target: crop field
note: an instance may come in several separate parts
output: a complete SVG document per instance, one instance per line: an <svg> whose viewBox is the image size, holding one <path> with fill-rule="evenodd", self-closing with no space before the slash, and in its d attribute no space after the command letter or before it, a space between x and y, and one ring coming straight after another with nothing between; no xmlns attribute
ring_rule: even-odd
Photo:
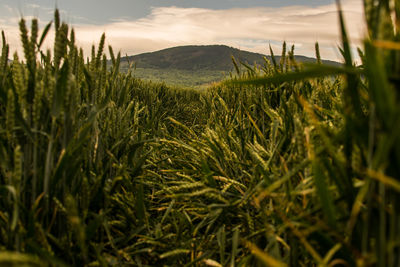
<svg viewBox="0 0 400 267"><path fill-rule="evenodd" d="M165 83L171 87L187 88L200 89L205 89L209 87L214 83L218 82L229 76L222 71L205 70L195 71L190 70L162 69L134 68L136 69L132 70L134 77L158 83ZM121 71L128 70L130 68L121 68Z"/></svg>
<svg viewBox="0 0 400 267"><path fill-rule="evenodd" d="M74 30L61 21L57 9L53 21L40 31L36 18L28 24L23 18L19 24L24 54L9 55L10 48L3 32L0 65L0 266L317 266L400 266L400 1L365 0L368 36L358 51L362 62L356 66L345 24L338 4L342 41L340 48L344 63L341 67L322 64L317 43L315 64L299 64L294 58L295 48L284 45L280 60L273 59L258 67L244 66L233 60L236 71L227 79L206 89L182 89L135 78L134 69L120 71L121 55L106 47L104 34L88 58L76 44ZM55 31L55 43L50 51L41 47L51 28Z"/></svg>

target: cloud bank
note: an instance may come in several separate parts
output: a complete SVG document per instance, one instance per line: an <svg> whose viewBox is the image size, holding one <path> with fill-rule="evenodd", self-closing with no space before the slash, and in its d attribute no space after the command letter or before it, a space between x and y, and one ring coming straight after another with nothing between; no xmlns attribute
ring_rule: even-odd
<svg viewBox="0 0 400 267"><path fill-rule="evenodd" d="M278 8L242 8L222 10L216 10L196 8L162 7L153 7L149 16L137 20L117 19L110 23L102 25L76 24L74 26L79 45L83 47L85 52L89 52L91 45L97 43L102 33L106 33L107 41L116 50L129 55L158 50L172 46L198 44L202 45L213 44L224 44L242 49L267 54L269 43L278 54L283 40L290 44L295 44L297 54L314 56L314 45L317 40L320 44L322 57L327 59L340 60L336 47L340 42L338 17L336 4L315 7L293 6ZM359 45L364 35L365 27L363 21L362 0L344 0L342 5L345 12L346 24L354 45ZM15 27L6 25L0 20L1 28L5 28L10 43L13 47L17 45L15 33L19 31Z"/></svg>

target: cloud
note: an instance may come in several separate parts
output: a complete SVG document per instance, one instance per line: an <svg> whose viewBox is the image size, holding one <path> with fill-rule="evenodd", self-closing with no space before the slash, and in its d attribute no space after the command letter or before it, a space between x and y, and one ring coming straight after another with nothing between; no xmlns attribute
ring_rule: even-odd
<svg viewBox="0 0 400 267"><path fill-rule="evenodd" d="M222 10L216 10L196 8L162 7L153 7L149 16L136 20L130 20L126 18L117 18L112 22L102 25L78 24L74 25L78 42L86 52L90 51L91 45L97 43L102 33L106 33L108 43L112 45L114 49L128 55L157 50L173 46L195 44L224 44L255 52L268 53L269 43L279 54L281 44L284 40L296 46L296 54L314 56L314 42L319 41L322 57L336 60L340 59L336 48L340 41L338 17L336 5L332 4L317 7L293 6L278 8L242 8ZM363 23L362 0L344 0L342 3L349 32L355 45L360 45L364 35L365 27Z"/></svg>
<svg viewBox="0 0 400 267"><path fill-rule="evenodd" d="M297 54L314 55L314 42L319 41L323 57L333 59L339 59L336 47L340 40L336 4L315 7L293 6L281 8L246 8L223 10L215 10L195 8L162 7L154 8L149 16L135 21L123 20L100 26L80 25L76 27L82 46L86 43L92 43L105 31L109 42L116 48L128 54L133 54L166 48L170 46L194 44L225 44L257 52L267 53L268 43L279 44L285 40L296 45ZM346 0L343 6L345 12L348 29L355 44L359 45L364 31L362 8L361 0Z"/></svg>

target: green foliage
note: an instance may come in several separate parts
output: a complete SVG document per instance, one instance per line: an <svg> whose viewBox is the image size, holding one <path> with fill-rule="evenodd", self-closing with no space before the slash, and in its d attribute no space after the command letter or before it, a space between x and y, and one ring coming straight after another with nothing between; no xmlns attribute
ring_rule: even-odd
<svg viewBox="0 0 400 267"><path fill-rule="evenodd" d="M168 69L156 69L140 68L136 68L133 73L134 76L140 79L152 81L153 82L164 83L168 85L183 88L205 89L209 87L214 83L220 82L228 76L222 71L204 70L194 71L190 70ZM121 71L125 71L125 69L121 67Z"/></svg>
<svg viewBox="0 0 400 267"><path fill-rule="evenodd" d="M20 26L25 58L21 61L16 53L12 62L8 62L9 49L3 33L0 80L0 250L0 264L22 266L107 266L111 265L156 266L298 266L366 265L397 266L400 261L400 200L400 187L399 78L399 29L380 16L398 11L398 1L386 6L386 1L365 1L370 38L365 41L362 67L354 66L343 18L341 20L343 66L322 66L316 44L317 61L315 65L304 65L295 61L293 48L284 50L280 57L265 58L260 67L234 63L238 72L231 79L204 90L179 89L137 79L132 69L119 73L121 56L109 48L112 66L108 66L104 53L105 36L101 36L98 48L93 46L91 59L85 62L83 52L76 47L74 34L55 11L55 42L53 51L41 51L41 45L51 26L47 26L41 36L34 20L30 32L22 19Z"/></svg>

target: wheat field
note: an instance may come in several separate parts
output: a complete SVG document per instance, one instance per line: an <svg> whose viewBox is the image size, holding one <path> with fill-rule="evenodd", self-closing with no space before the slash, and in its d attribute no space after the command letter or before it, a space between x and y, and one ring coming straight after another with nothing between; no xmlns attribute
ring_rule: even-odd
<svg viewBox="0 0 400 267"><path fill-rule="evenodd" d="M101 37L98 45L87 58L76 44L74 30L60 20L59 11L55 11L54 20L41 31L35 18L29 27L23 18L19 24L24 55L9 55L9 48L3 31L0 69L0 265L9 266L361 266L400 266L400 258L400 0L364 0L368 35L358 52L362 62L356 66L339 3L338 9L342 39L340 49L344 64L339 67L323 65L317 43L315 64L301 64L294 60L295 48L284 45L280 61L266 59L263 66L251 66L232 60L236 70L230 78L205 90L171 88L166 85L134 79L134 69L120 73L121 55L108 46L109 59L105 54L105 34ZM41 47L52 27L55 33L55 43L50 51Z"/></svg>

